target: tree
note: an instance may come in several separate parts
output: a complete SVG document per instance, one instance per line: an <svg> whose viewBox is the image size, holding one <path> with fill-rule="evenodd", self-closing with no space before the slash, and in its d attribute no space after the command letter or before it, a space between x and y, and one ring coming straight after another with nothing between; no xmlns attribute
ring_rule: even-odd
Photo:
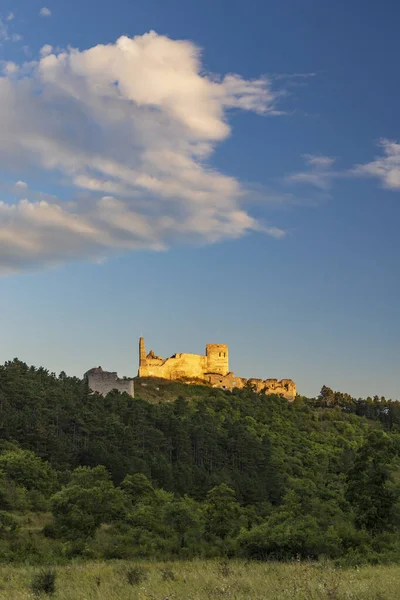
<svg viewBox="0 0 400 600"><path fill-rule="evenodd" d="M14 481L16 484L29 490L36 490L48 496L55 488L57 484L56 475L48 463L42 460L31 451L17 449L6 451L0 455L0 470L6 475L8 479Z"/></svg>
<svg viewBox="0 0 400 600"><path fill-rule="evenodd" d="M148 478L143 473L139 473L132 475L127 475L121 484L121 489L128 495L134 505L140 502L150 502L154 499L155 493L154 488Z"/></svg>
<svg viewBox="0 0 400 600"><path fill-rule="evenodd" d="M170 503L165 512L165 520L167 524L172 526L178 534L179 546L180 550L188 546L190 541L194 539L199 543L203 532L203 525L198 504L193 500L188 497L184 497L183 499Z"/></svg>
<svg viewBox="0 0 400 600"><path fill-rule="evenodd" d="M48 510L48 499L57 487L57 478L56 474L47 462L42 460L31 451L16 448L5 450L0 456L0 471L5 477L0 486L0 504L5 501L12 505L15 510L24 510L28 509L41 510Z"/></svg>
<svg viewBox="0 0 400 600"><path fill-rule="evenodd" d="M398 495L394 487L390 467L393 461L394 449L392 442L388 435L383 432L374 430L369 433L365 442L357 451L353 465L349 470L346 481L346 497L353 508L356 527L364 528L372 532L380 532L390 529L394 523L394 509Z"/></svg>
<svg viewBox="0 0 400 600"><path fill-rule="evenodd" d="M229 537L235 536L239 531L241 525L244 520L244 516L239 503L237 502L235 492L224 483L215 487L208 492L204 506L205 531L209 538L214 536L223 540Z"/></svg>
<svg viewBox="0 0 400 600"><path fill-rule="evenodd" d="M76 538L93 536L97 528L103 523L108 523L124 519L126 515L127 498L122 490L114 487L110 477L104 467L98 467L91 469L86 467L77 469L72 475L71 482L52 497L52 510L55 520L56 529L64 536L70 538Z"/></svg>

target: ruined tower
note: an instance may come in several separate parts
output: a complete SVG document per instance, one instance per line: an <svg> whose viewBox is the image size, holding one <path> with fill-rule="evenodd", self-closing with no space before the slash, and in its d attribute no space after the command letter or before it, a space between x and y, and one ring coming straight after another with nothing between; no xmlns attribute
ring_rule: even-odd
<svg viewBox="0 0 400 600"><path fill-rule="evenodd" d="M144 337L140 337L139 342L139 367L145 364L146 356L145 344Z"/></svg>
<svg viewBox="0 0 400 600"><path fill-rule="evenodd" d="M212 373L217 373L222 375L226 375L229 373L228 356L228 346L224 344L207 344L206 346L207 368L207 372Z"/></svg>

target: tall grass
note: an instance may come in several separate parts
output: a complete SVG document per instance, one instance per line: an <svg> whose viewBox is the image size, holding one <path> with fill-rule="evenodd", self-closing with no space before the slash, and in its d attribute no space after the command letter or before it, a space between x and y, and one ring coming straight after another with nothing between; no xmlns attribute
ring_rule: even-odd
<svg viewBox="0 0 400 600"><path fill-rule="evenodd" d="M111 562L74 563L56 568L57 587L51 600L124 600L128 599L143 600L163 600L167 598L174 600L204 600L208 599L249 600L398 600L400 596L400 566L372 566L355 569L337 569L328 564L293 563L289 564L244 562L234 561L227 563L208 561L176 562L172 564L144 562L139 564ZM40 569L31 567L0 566L0 600L31 600L35 598L31 585ZM127 573L142 573L146 571L146 577L136 577L134 586Z"/></svg>

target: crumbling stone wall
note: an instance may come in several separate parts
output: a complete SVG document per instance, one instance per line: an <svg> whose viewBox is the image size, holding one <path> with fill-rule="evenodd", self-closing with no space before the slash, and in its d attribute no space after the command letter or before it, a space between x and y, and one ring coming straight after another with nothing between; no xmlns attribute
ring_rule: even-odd
<svg viewBox="0 0 400 600"><path fill-rule="evenodd" d="M209 372L218 373L225 375L228 373L228 349L227 345L219 344L208 344L206 348L206 355L201 355L182 353L178 353L166 359L156 355L153 350L146 354L144 339L140 337L139 346L139 377L159 377L168 379L191 378L195 378L204 379L204 374Z"/></svg>
<svg viewBox="0 0 400 600"><path fill-rule="evenodd" d="M265 380L253 378L248 379L235 376L233 372L229 372L225 377L218 374L206 374L205 379L214 387L219 387L225 389L232 390L236 388L241 389L248 385L257 392L261 392L267 394L274 394L281 395L290 401L294 400L296 396L296 385L292 380L288 379L276 380L278 379L267 379Z"/></svg>
<svg viewBox="0 0 400 600"><path fill-rule="evenodd" d="M132 397L134 397L134 382L133 378L127 378L123 379L118 377L117 372L106 372L100 367L94 368L85 373L85 378L91 391L96 392L104 396L115 389L121 392L126 392Z"/></svg>
<svg viewBox="0 0 400 600"><path fill-rule="evenodd" d="M147 356L145 360L139 367L139 377L158 377L166 379L197 378L202 379L206 370L206 357L193 354L183 354L181 353L164 360Z"/></svg>

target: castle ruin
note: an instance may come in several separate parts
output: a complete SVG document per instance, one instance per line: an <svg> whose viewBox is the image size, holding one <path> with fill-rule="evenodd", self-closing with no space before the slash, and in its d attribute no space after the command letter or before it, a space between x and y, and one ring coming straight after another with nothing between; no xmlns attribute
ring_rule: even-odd
<svg viewBox="0 0 400 600"><path fill-rule="evenodd" d="M152 377L173 380L202 380L212 386L230 390L243 388L249 384L258 392L281 395L292 402L296 395L296 385L291 379L246 379L235 376L233 372L229 371L228 354L228 346L224 344L206 344L206 355L178 353L166 359L156 355L152 350L146 355L144 338L142 336L139 341L139 377Z"/></svg>
<svg viewBox="0 0 400 600"><path fill-rule="evenodd" d="M125 392L134 398L134 378L119 378L116 372L110 372L104 371L99 365L99 367L91 369L85 373L84 378L92 392L96 392L104 396L105 396L110 392L117 389L120 393Z"/></svg>

